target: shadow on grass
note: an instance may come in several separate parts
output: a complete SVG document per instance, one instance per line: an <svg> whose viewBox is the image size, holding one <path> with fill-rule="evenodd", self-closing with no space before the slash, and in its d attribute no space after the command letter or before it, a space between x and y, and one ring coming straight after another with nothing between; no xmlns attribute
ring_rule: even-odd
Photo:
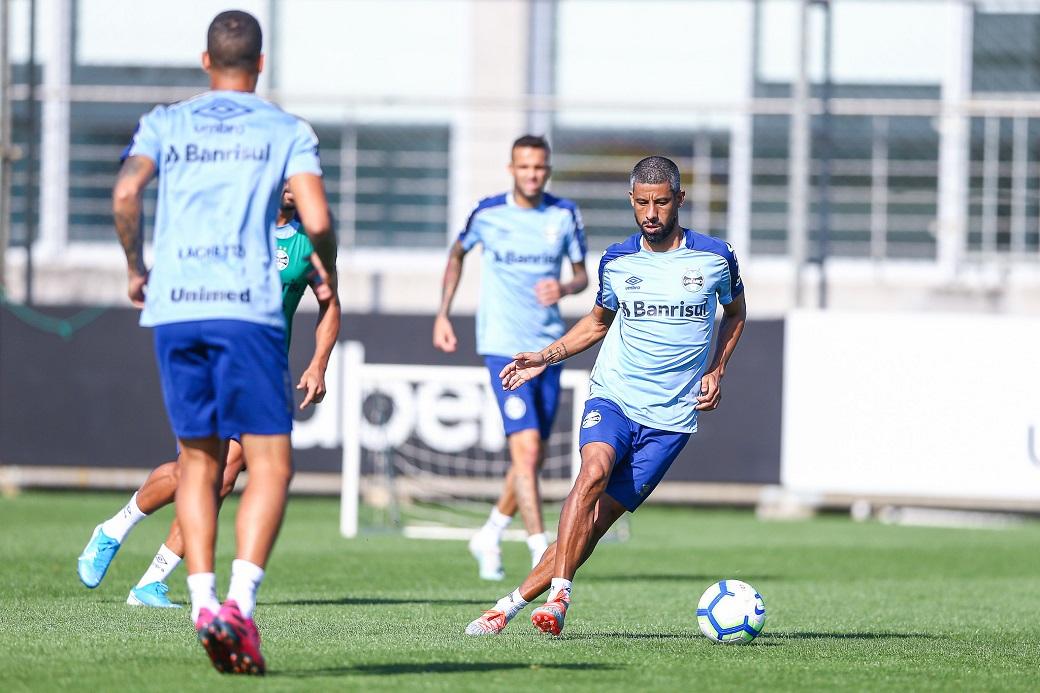
<svg viewBox="0 0 1040 693"><path fill-rule="evenodd" d="M593 640L605 638L636 640L678 640L680 639L691 640L701 637L698 633L696 636L688 633L645 633L612 631L612 632L574 633L567 633L561 638L565 640Z"/></svg>
<svg viewBox="0 0 1040 693"><path fill-rule="evenodd" d="M709 584L720 580L719 574L706 575L701 574L637 573L624 573L622 574L582 574L579 579L583 582L587 581L620 582L691 582L695 581ZM778 580L777 576L757 574L753 576L746 576L748 580L758 581L763 580ZM741 579L740 575L730 577L736 579Z"/></svg>
<svg viewBox="0 0 1040 693"><path fill-rule="evenodd" d="M362 606L381 605L411 605L422 604L445 605L482 605L488 603L488 599L477 600L473 599L408 598L356 597L345 596L347 597L316 599L304 599L261 601L262 605L320 606L327 605L358 605Z"/></svg>
<svg viewBox="0 0 1040 693"><path fill-rule="evenodd" d="M766 630L758 639L789 640L823 639L834 640L871 640L894 639L919 639L923 640L936 639L935 635L922 633L870 632L833 632L829 633L808 631L790 632Z"/></svg>
<svg viewBox="0 0 1040 693"><path fill-rule="evenodd" d="M352 666L332 667L307 670L273 671L268 676L296 678L355 675L375 676L426 674L447 674L518 670L600 671L618 669L615 665L595 663L542 663L538 664L495 662L429 662L425 663L404 663L360 664Z"/></svg>

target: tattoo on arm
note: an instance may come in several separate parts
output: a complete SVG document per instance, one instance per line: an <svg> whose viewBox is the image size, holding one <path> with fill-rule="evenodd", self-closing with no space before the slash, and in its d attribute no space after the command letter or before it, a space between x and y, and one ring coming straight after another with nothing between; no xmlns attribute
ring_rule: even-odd
<svg viewBox="0 0 1040 693"><path fill-rule="evenodd" d="M569 355L567 348L563 342L559 342L551 346L550 346L545 354L545 361L547 365L550 365L558 363L566 359Z"/></svg>
<svg viewBox="0 0 1040 693"><path fill-rule="evenodd" d="M114 221L119 239L126 255L128 266L140 272L144 272L143 236L141 232L142 220L142 209L139 186L133 196L120 198L114 206ZM128 179L141 179L149 173L148 164L137 157L130 156L122 166L117 177L116 187L117 191L124 185L134 185L134 183L128 183Z"/></svg>

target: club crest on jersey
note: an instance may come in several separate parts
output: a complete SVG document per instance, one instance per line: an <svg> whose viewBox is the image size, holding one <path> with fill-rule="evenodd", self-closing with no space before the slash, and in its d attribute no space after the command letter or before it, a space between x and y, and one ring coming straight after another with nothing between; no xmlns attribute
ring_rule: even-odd
<svg viewBox="0 0 1040 693"><path fill-rule="evenodd" d="M699 269L689 269L683 274L682 281L684 289L691 292L698 292L704 287L704 278Z"/></svg>
<svg viewBox="0 0 1040 693"><path fill-rule="evenodd" d="M601 420L601 414L596 410L591 410L584 418L581 425L582 428L590 428L596 426Z"/></svg>
<svg viewBox="0 0 1040 693"><path fill-rule="evenodd" d="M287 253L283 248L279 247L276 252L276 265L279 271L285 270L289 264L289 258Z"/></svg>

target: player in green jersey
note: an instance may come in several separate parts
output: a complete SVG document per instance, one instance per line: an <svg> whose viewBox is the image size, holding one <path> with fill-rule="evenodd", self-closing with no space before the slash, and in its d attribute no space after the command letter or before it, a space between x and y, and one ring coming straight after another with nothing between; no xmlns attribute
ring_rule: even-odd
<svg viewBox="0 0 1040 693"><path fill-rule="evenodd" d="M340 323L340 309L337 297L321 281L315 265L318 261L311 243L296 217L293 197L287 186L282 195L276 230L276 260L282 284L283 311L286 319L286 351L289 346L294 315L308 286L314 291L319 304L315 351L310 363L301 376L296 389L306 391L300 408L321 402L326 393L325 374L331 352L336 342ZM81 581L90 589L100 583L119 548L132 528L143 518L174 501L180 470L179 462L171 461L158 466L119 513L96 527L77 564ZM167 537L151 564L127 598L129 605L171 608L180 607L168 599L166 579L184 557L184 544L178 523L174 519ZM245 463L240 442L232 439L229 443L220 496L224 498L232 491Z"/></svg>

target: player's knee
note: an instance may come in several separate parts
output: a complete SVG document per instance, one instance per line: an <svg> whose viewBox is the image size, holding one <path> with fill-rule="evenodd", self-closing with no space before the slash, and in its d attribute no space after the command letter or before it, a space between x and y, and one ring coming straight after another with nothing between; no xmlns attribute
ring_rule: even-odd
<svg viewBox="0 0 1040 693"><path fill-rule="evenodd" d="M541 439L536 435L522 435L518 434L516 439L510 441L511 462L520 471L526 473L537 472L541 458Z"/></svg>
<svg viewBox="0 0 1040 693"><path fill-rule="evenodd" d="M606 486L609 476L609 467L601 464L583 464L575 483L575 488L580 494L588 499L596 500Z"/></svg>
<svg viewBox="0 0 1040 693"><path fill-rule="evenodd" d="M294 475L294 469L292 465L273 465L254 468L250 465L250 480L257 478L262 478L264 484L281 485L288 486Z"/></svg>
<svg viewBox="0 0 1040 693"><path fill-rule="evenodd" d="M512 464L519 472L527 474L536 473L539 467L540 457L537 447L529 450L525 448L521 451L515 452L512 456Z"/></svg>

